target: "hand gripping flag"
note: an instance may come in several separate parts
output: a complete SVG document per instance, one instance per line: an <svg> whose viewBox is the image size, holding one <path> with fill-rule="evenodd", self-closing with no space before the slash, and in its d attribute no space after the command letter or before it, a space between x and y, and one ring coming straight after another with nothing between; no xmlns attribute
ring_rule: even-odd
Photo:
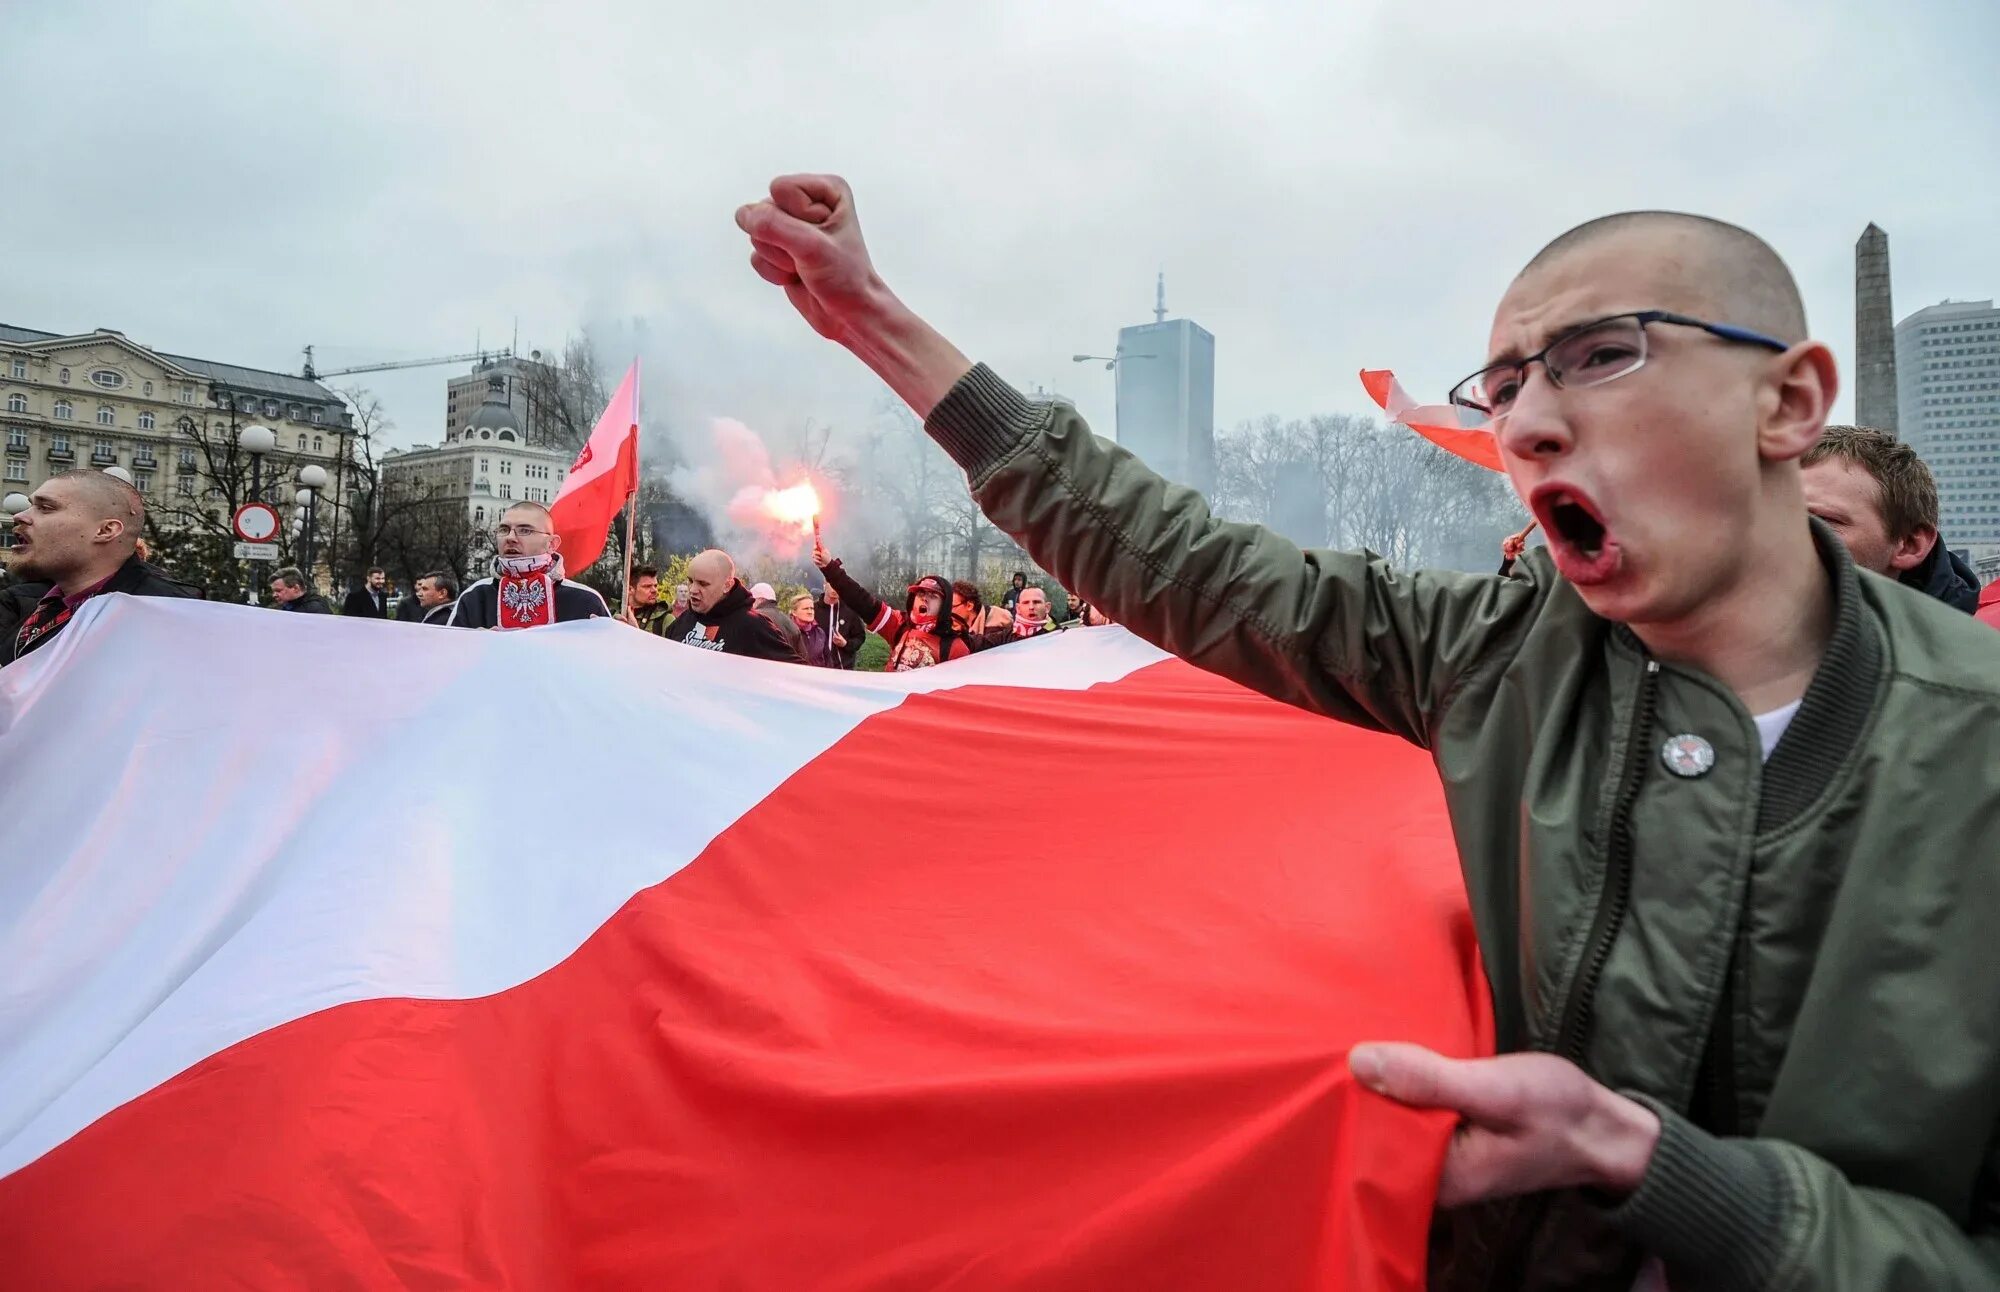
<svg viewBox="0 0 2000 1292"><path fill-rule="evenodd" d="M635 360L604 410L550 507L553 526L563 539L560 548L566 569L579 576L602 554L611 521L636 490L638 482L638 434L639 362Z"/></svg>
<svg viewBox="0 0 2000 1292"><path fill-rule="evenodd" d="M1112 627L1051 635L913 674L848 674L690 650L605 619L501 635L114 595L91 599L62 634L0 676L0 1287L84 1288L923 1289L1417 1290L1449 1116L1398 1107L1355 1086L1344 1058L1357 1039L1407 1039L1463 1056L1491 1045L1483 985L1436 775L1419 750L1283 707L1185 666ZM159 683L157 660L231 660Z"/></svg>

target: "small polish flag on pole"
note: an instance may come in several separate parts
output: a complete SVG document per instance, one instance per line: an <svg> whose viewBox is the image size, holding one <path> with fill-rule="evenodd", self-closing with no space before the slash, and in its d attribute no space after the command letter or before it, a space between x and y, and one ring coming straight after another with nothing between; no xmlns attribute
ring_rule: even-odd
<svg viewBox="0 0 2000 1292"><path fill-rule="evenodd" d="M561 538L560 550L567 571L579 575L602 555L612 518L634 498L639 477L637 420L640 374L640 364L636 358L592 431L550 508L552 523ZM628 514L626 553L628 572L631 556L632 525Z"/></svg>

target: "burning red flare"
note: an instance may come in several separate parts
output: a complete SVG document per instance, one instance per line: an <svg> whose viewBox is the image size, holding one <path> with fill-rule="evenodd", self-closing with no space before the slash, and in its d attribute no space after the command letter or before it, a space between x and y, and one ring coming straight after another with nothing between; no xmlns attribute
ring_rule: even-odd
<svg viewBox="0 0 2000 1292"><path fill-rule="evenodd" d="M766 514L792 532L802 537L813 531L821 509L821 503L817 492L810 482L803 482L784 489L766 490L760 505Z"/></svg>

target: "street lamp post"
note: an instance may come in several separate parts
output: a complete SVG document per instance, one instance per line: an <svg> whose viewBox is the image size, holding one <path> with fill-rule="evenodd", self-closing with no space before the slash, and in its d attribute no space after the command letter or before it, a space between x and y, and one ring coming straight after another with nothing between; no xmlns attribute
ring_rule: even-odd
<svg viewBox="0 0 2000 1292"><path fill-rule="evenodd" d="M324 468L316 464L309 464L301 469L298 475L300 487L295 497L305 510L303 533L304 566L307 577L311 580L314 563L314 548L317 495L328 483L328 475Z"/></svg>
<svg viewBox="0 0 2000 1292"><path fill-rule="evenodd" d="M1158 357L1153 354L1126 353L1121 347L1115 351L1113 356L1078 354L1072 355L1072 361L1077 363L1102 361L1106 370L1115 374L1119 365L1135 359L1152 359ZM1119 398L1118 384L1114 379L1114 436L1116 435L1122 404Z"/></svg>
<svg viewBox="0 0 2000 1292"><path fill-rule="evenodd" d="M249 501L262 501L262 487L261 466L263 456L276 448L276 434L270 428L254 423L242 427L237 433L237 442L240 448L251 457L251 481ZM247 602L253 605L259 604L256 568L259 562L253 559L246 562L248 574Z"/></svg>
<svg viewBox="0 0 2000 1292"><path fill-rule="evenodd" d="M0 515L4 515L10 533L16 516L31 507L31 500L24 494L13 491L0 500Z"/></svg>

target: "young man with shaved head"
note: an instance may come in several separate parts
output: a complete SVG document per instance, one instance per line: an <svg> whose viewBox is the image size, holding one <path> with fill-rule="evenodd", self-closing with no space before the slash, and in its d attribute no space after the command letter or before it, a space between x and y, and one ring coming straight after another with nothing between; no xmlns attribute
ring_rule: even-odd
<svg viewBox="0 0 2000 1292"><path fill-rule="evenodd" d="M1497 308L1486 358L1453 398L1492 429L1514 486L1549 535L1505 577L1391 569L1367 553L1303 552L1273 532L1214 520L1200 496L1162 480L1061 405L1030 402L919 319L875 275L845 183L798 175L738 212L756 267L820 333L850 348L906 400L963 469L984 512L1045 568L1145 639L1275 697L1424 745L1440 770L1494 999L1500 1057L1460 1062L1393 1042L1355 1048L1354 1075L1384 1096L1459 1114L1440 1184L1438 1287L1553 1289L2000 1288L2000 1014L1991 931L1999 922L2000 642L1966 616L1894 583L1860 576L1836 536L1809 521L1798 462L1818 440L1837 391L1832 354L1809 336L1792 278L1773 251L1747 232L1703 218L1648 212L1595 221L1557 239L1514 279Z"/></svg>
<svg viewBox="0 0 2000 1292"><path fill-rule="evenodd" d="M138 596L199 597L199 590L171 580L139 558L137 544L144 522L144 497L130 485L97 469L78 469L57 474L32 493L29 508L15 518L15 545L10 554L10 569L24 582L8 590L20 613L8 616L4 638L0 638L0 664L6 664L40 647L59 633L88 598L105 592L121 592Z"/></svg>
<svg viewBox="0 0 2000 1292"><path fill-rule="evenodd" d="M493 533L496 550L492 576L472 583L460 594L447 621L447 626L511 630L609 616L608 606L593 588L566 580L560 552L561 536L554 529L548 509L537 502L515 502L504 511Z"/></svg>
<svg viewBox="0 0 2000 1292"><path fill-rule="evenodd" d="M695 556L688 566L689 608L669 624L662 635L669 640L726 654L803 664L807 663L802 637L794 641L769 617L759 612L749 589L738 577L735 563L727 553L712 548Z"/></svg>

